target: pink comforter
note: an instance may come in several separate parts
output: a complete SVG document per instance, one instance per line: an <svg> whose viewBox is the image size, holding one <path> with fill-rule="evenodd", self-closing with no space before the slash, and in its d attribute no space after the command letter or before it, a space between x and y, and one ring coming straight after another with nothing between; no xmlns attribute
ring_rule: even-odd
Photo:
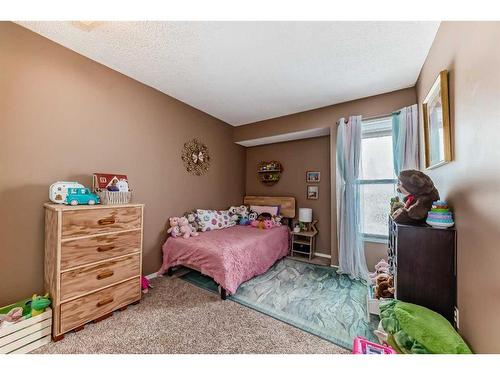
<svg viewBox="0 0 500 375"><path fill-rule="evenodd" d="M204 274L211 277L231 294L235 293L239 285L257 275L264 273L279 259L287 255L289 250L289 230L287 226L281 226L266 230L237 225L229 228L201 233L198 237L182 238L168 238L163 247L163 264L158 273L163 274L170 267L181 265L198 269Z"/></svg>

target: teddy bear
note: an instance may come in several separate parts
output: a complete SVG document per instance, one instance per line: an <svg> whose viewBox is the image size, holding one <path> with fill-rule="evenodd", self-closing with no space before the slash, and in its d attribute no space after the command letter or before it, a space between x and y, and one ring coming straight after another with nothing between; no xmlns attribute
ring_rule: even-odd
<svg viewBox="0 0 500 375"><path fill-rule="evenodd" d="M188 219L189 224L194 232L198 232L202 229L199 227L201 227L197 213L194 211L187 211L182 215Z"/></svg>
<svg viewBox="0 0 500 375"><path fill-rule="evenodd" d="M394 296L395 288L394 290L393 278L390 274L382 273L376 277L375 294L377 299L384 298L393 298Z"/></svg>
<svg viewBox="0 0 500 375"><path fill-rule="evenodd" d="M170 234L173 238L180 236L181 234L179 223L180 218L178 217L173 217L169 218L169 226L170 226L166 233Z"/></svg>
<svg viewBox="0 0 500 375"><path fill-rule="evenodd" d="M193 230L189 223L188 219L185 217L180 217L179 220L178 224L180 228L180 235L184 238L186 239L192 236L198 236L199 234L198 232L194 231Z"/></svg>
<svg viewBox="0 0 500 375"><path fill-rule="evenodd" d="M398 186L397 190L405 196L403 200L405 206L396 210L392 215L393 220L398 223L408 224L409 223L422 221L426 219L428 211L432 208L432 202L439 200L439 194L432 181L429 176L417 170L405 170L400 172L398 179Z"/></svg>
<svg viewBox="0 0 500 375"><path fill-rule="evenodd" d="M390 274L390 266L385 259L381 259L375 266L375 270L374 272L369 274L371 280L374 285L375 285L377 276L384 273L386 274Z"/></svg>

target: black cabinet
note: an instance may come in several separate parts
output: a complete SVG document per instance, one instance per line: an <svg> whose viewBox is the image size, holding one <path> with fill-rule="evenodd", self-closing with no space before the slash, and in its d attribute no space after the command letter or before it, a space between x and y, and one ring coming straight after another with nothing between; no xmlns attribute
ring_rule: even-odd
<svg viewBox="0 0 500 375"><path fill-rule="evenodd" d="M431 227L426 224L398 224L390 219L389 224L389 240L388 257L392 272L394 276L395 296L399 300L416 304L426 307L442 315L454 325L454 311L456 304L456 232L454 228L444 229L439 229Z"/></svg>

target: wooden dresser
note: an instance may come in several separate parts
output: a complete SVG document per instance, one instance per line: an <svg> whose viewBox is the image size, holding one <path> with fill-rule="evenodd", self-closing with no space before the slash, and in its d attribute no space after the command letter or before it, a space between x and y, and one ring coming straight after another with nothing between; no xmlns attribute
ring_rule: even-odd
<svg viewBox="0 0 500 375"><path fill-rule="evenodd" d="M55 341L63 338L65 332L82 329L86 323L100 320L111 315L114 310L125 309L127 305L139 301L141 297L142 246L143 226L143 204L80 206L69 206L45 203L45 274L44 281L46 290L50 292L53 303L53 326L52 335Z"/></svg>
<svg viewBox="0 0 500 375"><path fill-rule="evenodd" d="M395 297L399 300L420 305L428 308L443 315L451 324L455 325L456 287L456 229L439 229L431 227L426 224L417 224L409 225L396 223L390 219L389 224L389 244L388 255L391 271L394 275Z"/></svg>

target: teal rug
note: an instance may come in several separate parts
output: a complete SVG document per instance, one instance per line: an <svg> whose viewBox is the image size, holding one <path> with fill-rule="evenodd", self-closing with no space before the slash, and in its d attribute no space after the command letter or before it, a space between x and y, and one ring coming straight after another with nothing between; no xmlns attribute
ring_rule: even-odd
<svg viewBox="0 0 500 375"><path fill-rule="evenodd" d="M339 275L334 268L284 258L279 261L264 274L256 277L240 285L236 294L227 298L251 308L348 349L352 349L353 338L359 335L378 342L372 331L378 326L378 319L372 315L371 321L367 321L366 302L367 286L344 275ZM217 285L211 278L203 275L196 271L191 270L180 277L193 284L216 293L218 292Z"/></svg>

